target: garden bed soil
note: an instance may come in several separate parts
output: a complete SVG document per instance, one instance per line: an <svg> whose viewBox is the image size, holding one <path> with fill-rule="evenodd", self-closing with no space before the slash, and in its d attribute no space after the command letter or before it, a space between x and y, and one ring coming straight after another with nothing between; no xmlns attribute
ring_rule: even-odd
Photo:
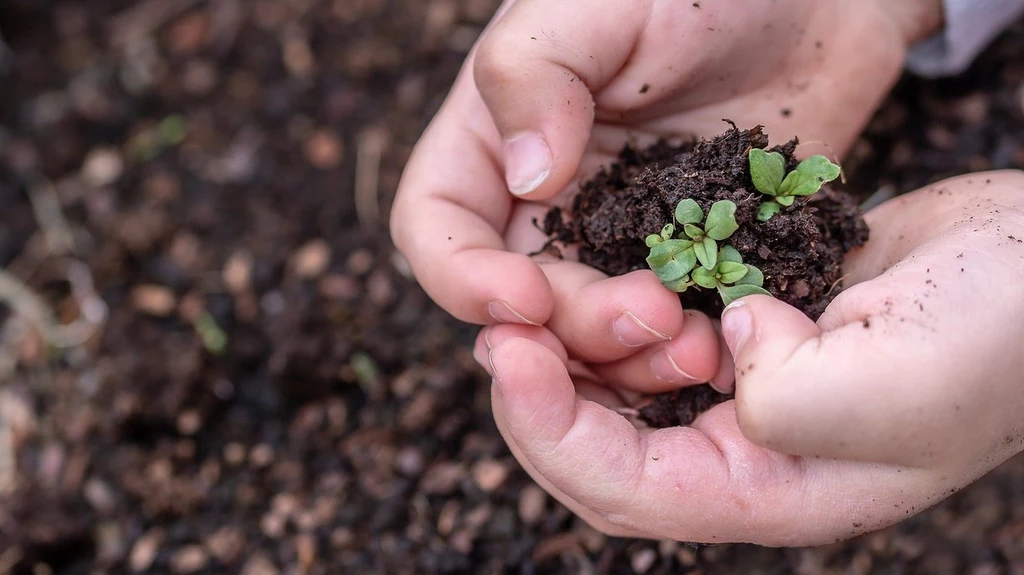
<svg viewBox="0 0 1024 575"><path fill-rule="evenodd" d="M67 314L58 258L44 257L28 194L37 175L53 183L77 239L77 256L87 262L110 313L103 336L57 359L31 337L19 342L17 371L0 383L0 413L14 430L14 489L7 468L0 476L0 572L84 575L92 573L543 574L849 573L1014 574L1024 571L1024 460L1019 457L932 509L889 529L831 546L808 549L766 549L748 545L693 546L603 537L541 491L516 464L491 420L489 379L470 357L475 332L435 307L410 277L381 224L412 146L446 94L471 44L499 3L495 0L290 1L280 0L5 0L0 3L0 34L15 56L0 50L0 266L16 272ZM851 191L912 190L936 178L979 169L1024 167L1024 119L1019 96L1024 77L1024 29L1019 26L985 54L968 76L935 83L906 77L845 161ZM151 156L132 153L156 123L177 115L190 129L182 145ZM199 308L207 309L229 338L224 354L210 353L188 319ZM100 186L82 186L84 174Z"/></svg>

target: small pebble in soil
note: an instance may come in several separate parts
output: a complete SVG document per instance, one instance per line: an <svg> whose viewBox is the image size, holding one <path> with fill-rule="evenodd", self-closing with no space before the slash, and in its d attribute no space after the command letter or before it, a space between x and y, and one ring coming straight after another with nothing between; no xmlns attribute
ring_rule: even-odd
<svg viewBox="0 0 1024 575"><path fill-rule="evenodd" d="M293 256L292 261L292 265L296 275L301 279L314 279L322 275L329 265L331 258L331 250L329 244L322 239L315 239L308 242L299 249Z"/></svg>
<svg viewBox="0 0 1024 575"><path fill-rule="evenodd" d="M165 287L157 285L139 285L132 290L131 297L132 302L135 309L143 313L154 316L163 317L169 316L175 308L176 304L176 298L173 292L169 289Z"/></svg>
<svg viewBox="0 0 1024 575"><path fill-rule="evenodd" d="M116 150L105 148L92 150L84 161L82 169L82 176L88 184L97 187L103 187L113 184L121 177L124 167L123 161L120 155Z"/></svg>

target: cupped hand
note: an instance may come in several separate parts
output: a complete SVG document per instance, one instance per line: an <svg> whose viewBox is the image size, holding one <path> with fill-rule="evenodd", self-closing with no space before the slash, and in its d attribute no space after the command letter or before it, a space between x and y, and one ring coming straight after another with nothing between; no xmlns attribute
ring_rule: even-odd
<svg viewBox="0 0 1024 575"><path fill-rule="evenodd" d="M996 172L952 179L891 201L867 215L873 239L847 261L848 287L815 323L787 305L764 296L750 296L725 310L722 328L736 361L736 398L701 414L691 427L638 431L618 410L636 400L594 374L570 374L572 362L556 336L542 327L496 326L483 331L475 352L494 377L492 400L498 427L517 458L542 486L594 526L611 534L710 542L752 542L767 545L805 545L832 542L892 524L941 500L1024 448L1024 173Z"/></svg>
<svg viewBox="0 0 1024 575"><path fill-rule="evenodd" d="M841 155L897 77L908 43L936 24L934 15L918 19L916 6L939 0L780 0L772 2L648 0L625 2L618 0L521 0L505 5L475 47L446 102L418 144L403 177L392 214L391 233L422 286L435 301L459 319L480 324L546 325L573 358L589 364L611 364L622 379L669 387L705 381L719 368L718 342L707 318L685 312L648 272L610 279L593 269L568 260L542 264L530 257L546 240L533 224L552 204L562 205L579 180L612 161L624 142L645 143L658 138L688 135L712 136L725 130L724 117L746 126L762 124L780 141L793 137L825 143L830 152Z"/></svg>

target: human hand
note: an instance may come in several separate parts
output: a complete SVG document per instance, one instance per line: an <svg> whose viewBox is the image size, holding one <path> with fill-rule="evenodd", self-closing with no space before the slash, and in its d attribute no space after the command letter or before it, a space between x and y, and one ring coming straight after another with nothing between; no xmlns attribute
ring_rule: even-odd
<svg viewBox="0 0 1024 575"><path fill-rule="evenodd" d="M807 545L831 542L887 526L932 505L1024 449L1024 354L1020 354L1024 331L1024 176L1020 172L995 172L952 179L889 202L866 215L873 239L847 260L847 286L816 324L794 309L765 296L747 297L725 311L722 328L737 361L736 399L710 409L687 428L638 431L614 409L637 399L610 389L600 377L569 375L566 350L550 332L540 327L496 326L482 332L475 354L494 376L492 399L497 424L515 456L539 484L595 527L615 535L668 538L699 542L752 542L767 545Z"/></svg>
<svg viewBox="0 0 1024 575"><path fill-rule="evenodd" d="M546 240L531 222L575 189L574 183L612 160L627 139L642 144L658 138L692 134L710 136L723 130L722 117L748 125L765 124L771 134L827 142L831 152L842 154L900 72L907 44L939 24L938 0L905 1L779 0L774 2L645 0L641 2L521 0L506 4L468 60L445 105L425 133L407 167L392 214L392 233L422 286L435 301L459 319L479 324L508 323L545 325L564 343L572 357L590 364L628 362L614 367L634 380L656 380L669 387L707 380L719 368L718 343L707 317L681 311L678 300L648 273L609 279L593 269L567 260L540 265L525 254L536 251Z"/></svg>

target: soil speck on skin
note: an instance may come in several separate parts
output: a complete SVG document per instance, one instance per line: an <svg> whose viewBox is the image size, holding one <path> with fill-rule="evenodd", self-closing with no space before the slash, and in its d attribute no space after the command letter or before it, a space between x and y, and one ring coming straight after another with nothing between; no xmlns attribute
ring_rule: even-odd
<svg viewBox="0 0 1024 575"><path fill-rule="evenodd" d="M792 113L792 109L788 108L784 108L780 111L782 116L787 118L791 116L793 112Z"/></svg>
<svg viewBox="0 0 1024 575"><path fill-rule="evenodd" d="M695 2L691 5L695 8L699 9L701 8L701 4L699 2Z"/></svg>
<svg viewBox="0 0 1024 575"><path fill-rule="evenodd" d="M640 94L646 94L650 89L650 84L646 83L644 84L643 84L639 91Z"/></svg>

